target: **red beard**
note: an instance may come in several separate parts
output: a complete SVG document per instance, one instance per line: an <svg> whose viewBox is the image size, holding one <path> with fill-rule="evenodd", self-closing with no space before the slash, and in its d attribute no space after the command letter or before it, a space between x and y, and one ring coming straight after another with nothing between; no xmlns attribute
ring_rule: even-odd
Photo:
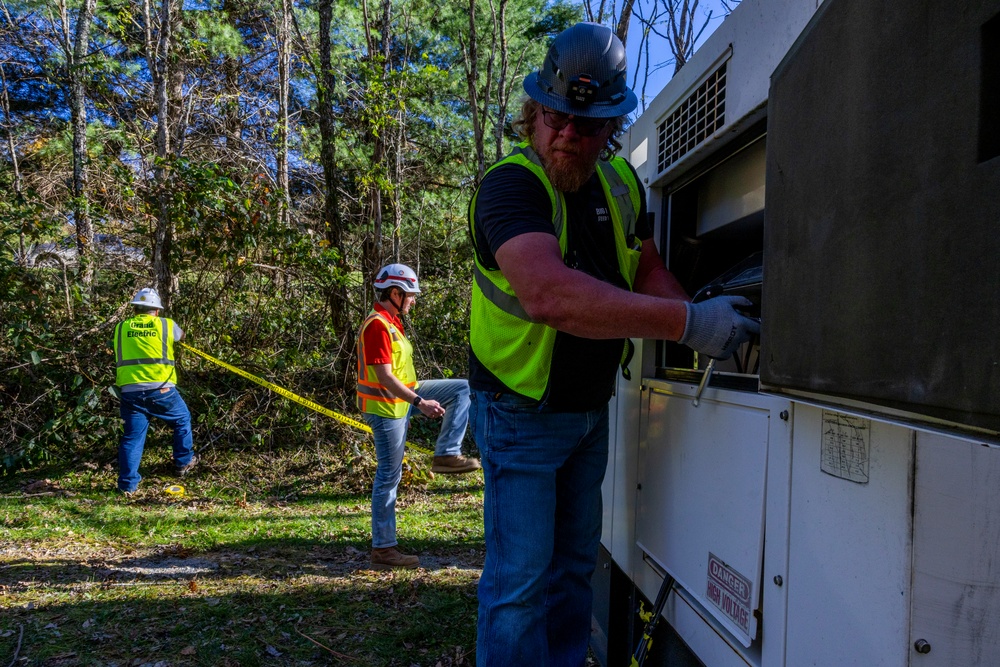
<svg viewBox="0 0 1000 667"><path fill-rule="evenodd" d="M591 156L582 155L579 146L561 144L557 143L539 152L539 154L550 182L555 189L562 192L574 192L580 189L592 176L596 163L597 155Z"/></svg>

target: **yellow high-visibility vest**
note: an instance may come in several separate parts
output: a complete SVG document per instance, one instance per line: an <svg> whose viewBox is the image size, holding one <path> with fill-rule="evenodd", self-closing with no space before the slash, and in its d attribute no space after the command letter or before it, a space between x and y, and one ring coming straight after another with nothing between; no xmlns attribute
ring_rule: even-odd
<svg viewBox="0 0 1000 667"><path fill-rule="evenodd" d="M116 358L116 385L121 386L142 383L177 383L173 340L174 323L170 318L154 317L148 314L139 314L120 323L116 327L113 341Z"/></svg>
<svg viewBox="0 0 1000 667"><path fill-rule="evenodd" d="M470 323L470 344L477 359L513 392L538 400L542 400L548 386L554 345L558 331L548 326L531 320L500 270L484 267L477 252L475 256ZM598 160L597 172L611 215L620 274L632 290L641 254L641 241L637 240L634 232L640 209L639 188L633 173L624 159L616 157L609 161ZM508 156L491 167L489 171L505 164L518 164L526 168L542 182L548 192L552 208L552 222L563 258L567 251L567 221L563 218L566 205L564 194L553 188L537 155L527 142L523 142ZM474 217L478 190L470 203L469 220L472 241L476 245Z"/></svg>

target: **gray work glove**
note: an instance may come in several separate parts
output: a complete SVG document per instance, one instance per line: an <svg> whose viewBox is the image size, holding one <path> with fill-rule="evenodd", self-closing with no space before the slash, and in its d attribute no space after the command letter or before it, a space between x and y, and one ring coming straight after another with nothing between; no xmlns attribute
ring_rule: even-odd
<svg viewBox="0 0 1000 667"><path fill-rule="evenodd" d="M687 320L684 332L679 342L688 346L700 353L719 359L728 359L740 345L749 340L752 335L759 334L760 323L738 312L735 307L753 305L748 298L736 296L720 296L698 303L687 303Z"/></svg>

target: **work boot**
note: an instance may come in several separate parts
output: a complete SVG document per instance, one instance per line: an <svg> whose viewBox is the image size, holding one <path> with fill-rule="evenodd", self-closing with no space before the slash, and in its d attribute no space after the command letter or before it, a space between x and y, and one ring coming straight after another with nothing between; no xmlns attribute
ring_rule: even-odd
<svg viewBox="0 0 1000 667"><path fill-rule="evenodd" d="M446 456L435 456L432 465L431 471L435 473L450 474L458 474L471 472L482 468L479 459L457 455L448 455Z"/></svg>
<svg viewBox="0 0 1000 667"><path fill-rule="evenodd" d="M388 547L384 548L373 548L371 554L371 563L372 569L379 570L387 570L395 568L410 569L416 569L419 565L419 558L414 555L409 555L403 554L395 547Z"/></svg>
<svg viewBox="0 0 1000 667"><path fill-rule="evenodd" d="M186 465L180 466L175 465L175 474L180 477L185 477L197 464L200 458L196 455L193 455L190 461Z"/></svg>

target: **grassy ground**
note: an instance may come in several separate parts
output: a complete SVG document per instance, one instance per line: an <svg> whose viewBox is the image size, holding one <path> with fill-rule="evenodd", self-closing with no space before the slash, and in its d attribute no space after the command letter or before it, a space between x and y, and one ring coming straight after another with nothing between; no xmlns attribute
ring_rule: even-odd
<svg viewBox="0 0 1000 667"><path fill-rule="evenodd" d="M182 497L168 495L163 488L178 481L169 475L168 446L147 448L139 494L129 499L115 492L115 472L106 462L82 462L73 470L42 470L0 480L0 665L101 665L165 667L188 665L351 665L448 666L474 664L476 588L483 557L481 472L419 481L419 474L402 488L397 508L399 544L407 552L420 554L421 569L383 573L369 569L371 456L363 455L348 461L313 451L279 455L204 455L197 471L181 482L186 490ZM420 455L414 461L416 472L426 463Z"/></svg>

